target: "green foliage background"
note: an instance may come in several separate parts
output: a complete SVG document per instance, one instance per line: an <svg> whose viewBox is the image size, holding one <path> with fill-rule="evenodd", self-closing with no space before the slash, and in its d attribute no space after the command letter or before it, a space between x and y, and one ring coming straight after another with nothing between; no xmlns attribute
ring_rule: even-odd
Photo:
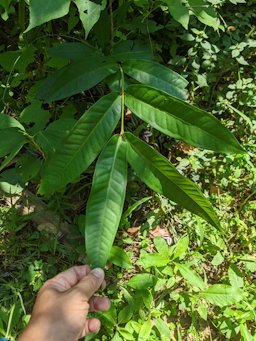
<svg viewBox="0 0 256 341"><path fill-rule="evenodd" d="M21 123L29 132L29 137L20 132L9 139L12 129L1 125L1 141L10 140L10 144L1 142L1 155L11 152L7 158L2 159L1 168L7 167L15 156L14 163L0 174L0 190L20 194L25 186L36 194L40 180L39 173L44 153L52 153L83 112L111 89L119 92L118 79L97 66L98 51L107 54L120 43L125 47L115 53L120 59L138 40L146 46L157 61L182 75L188 82L188 100L212 113L234 134L248 153L227 156L191 147L159 132L133 115L126 114L126 130L134 132L169 159L181 173L196 182L215 207L223 229L218 230L165 198L148 190L132 172L128 171L128 183L125 207L115 245L111 250L107 274L111 283L107 292L113 302L110 312L101 316L103 327L101 334L93 338L105 340L219 340L224 339L253 340L255 332L255 273L256 269L255 246L255 87L255 24L254 1L178 1L63 1L49 2L48 12L42 10L42 2L38 0L22 1L0 0L1 26L0 36L1 94L0 111L18 120L5 123L12 127ZM59 193L43 198L56 214L73 225L73 231L68 233L69 238L63 242L58 232L38 231L27 217L21 217L14 207L7 208L4 198L1 210L1 280L0 335L14 339L27 322L33 301L30 295L31 288L36 293L43 280L78 261L84 262L83 230L84 220L84 204L88 198L94 167L93 163L86 174ZM83 66L90 84L86 91L56 102L45 104L37 96L39 88L43 98L55 95L64 84L61 77L55 91L49 91L51 81L42 86L42 81L48 73L56 72L61 74L61 67L68 67L68 60L75 61L79 54L95 58L95 69L83 61L71 71L78 76ZM158 225L170 232L164 238L150 234ZM86 40L95 50L86 45L80 52L75 49L76 43ZM140 48L144 60L148 49ZM138 227L135 233L128 229L134 226ZM127 155L132 164L132 150ZM126 70L133 70L127 62ZM107 76L108 80L96 86Z"/></svg>

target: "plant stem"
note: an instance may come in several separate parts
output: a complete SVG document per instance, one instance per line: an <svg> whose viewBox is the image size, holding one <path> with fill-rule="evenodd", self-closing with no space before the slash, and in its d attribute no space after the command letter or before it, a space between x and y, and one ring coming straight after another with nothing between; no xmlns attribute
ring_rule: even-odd
<svg viewBox="0 0 256 341"><path fill-rule="evenodd" d="M35 147L41 154L44 160L46 159L46 158L43 151L40 147L36 142L33 136L30 135L26 133L24 134L27 139L28 137L28 139Z"/></svg>
<svg viewBox="0 0 256 341"><path fill-rule="evenodd" d="M121 77L121 130L120 135L123 136L124 134L124 115L125 117L124 111L125 107L124 102L125 98L124 87L124 73L121 65L119 65L120 69Z"/></svg>

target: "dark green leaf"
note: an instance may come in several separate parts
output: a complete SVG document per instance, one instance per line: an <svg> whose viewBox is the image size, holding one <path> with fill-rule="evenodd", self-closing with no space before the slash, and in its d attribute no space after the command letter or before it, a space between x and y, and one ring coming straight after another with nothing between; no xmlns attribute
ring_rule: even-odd
<svg viewBox="0 0 256 341"><path fill-rule="evenodd" d="M38 95L39 99L43 100L48 103L54 101L62 99L66 97L74 95L83 91L87 90L96 85L109 75L116 72L119 68L112 63L99 62L96 57L95 60L90 59L88 60L81 60L75 61L50 75L44 82L42 86L39 91Z"/></svg>
<svg viewBox="0 0 256 341"><path fill-rule="evenodd" d="M119 94L113 93L103 97L97 102L86 112L81 117L77 122L69 134L62 143L62 146L47 160L40 189L40 193L44 194L53 192L61 189L68 183L76 179L82 172L86 170L95 159L103 147L110 137L119 120L121 111L121 102Z"/></svg>
<svg viewBox="0 0 256 341"><path fill-rule="evenodd" d="M139 41L135 41L135 40L131 41L127 40L127 41L121 43L115 46L114 47L112 53L107 57L108 61L117 62L121 63L127 60L135 59L152 60L153 56L152 51L149 45L144 44Z"/></svg>
<svg viewBox="0 0 256 341"><path fill-rule="evenodd" d="M185 89L188 83L184 78L175 72L168 68L158 63L152 61L146 60L129 60L124 62L123 67L124 72L139 82L143 84L148 85L161 90L169 94L183 99L186 98L187 92Z"/></svg>
<svg viewBox="0 0 256 341"><path fill-rule="evenodd" d="M144 85L130 85L126 91L125 102L129 109L142 119L163 133L172 137L183 140L191 145L224 153L243 153L244 151L235 138L214 116L175 97L168 95L161 91Z"/></svg>
<svg viewBox="0 0 256 341"><path fill-rule="evenodd" d="M88 201L86 211L85 233L86 247L86 251L89 259L89 263L94 267L104 267L109 257L111 248L118 228L122 212L125 196L127 177L126 144L119 135L114 135L102 152L97 162L94 174L91 192Z"/></svg>
<svg viewBox="0 0 256 341"><path fill-rule="evenodd" d="M219 228L219 221L210 204L195 184L181 175L169 161L159 153L142 141L134 136L130 133L126 133L126 138L128 142L128 161L137 174L145 184L155 191L166 196L168 198L186 208L192 212L200 216L213 225Z"/></svg>
<svg viewBox="0 0 256 341"><path fill-rule="evenodd" d="M72 119L60 119L55 121L48 125L48 126L44 131L40 131L35 137L36 141L45 153L45 155L49 156L49 154L53 153L57 149L62 147L62 143L67 137L70 133L76 122L76 120Z"/></svg>
<svg viewBox="0 0 256 341"><path fill-rule="evenodd" d="M81 59L85 60L87 59L91 60L96 58L103 61L105 57L100 53L100 51L95 48L87 43L81 43L75 42L69 43L65 42L67 43L58 44L49 49L49 54L52 56L60 58L67 59L72 61L77 60L81 60Z"/></svg>

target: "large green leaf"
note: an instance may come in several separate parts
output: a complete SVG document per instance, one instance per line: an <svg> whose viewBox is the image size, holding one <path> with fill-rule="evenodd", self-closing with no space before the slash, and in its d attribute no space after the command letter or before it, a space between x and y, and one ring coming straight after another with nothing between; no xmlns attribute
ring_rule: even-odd
<svg viewBox="0 0 256 341"><path fill-rule="evenodd" d="M213 225L219 228L219 221L208 201L194 183L180 174L176 169L168 160L155 150L141 140L130 133L126 133L125 135L128 142L128 146L127 153L128 161L137 174L145 184L155 191L164 195L171 200L186 208L192 212L200 216Z"/></svg>
<svg viewBox="0 0 256 341"><path fill-rule="evenodd" d="M25 32L27 32L33 28L49 21L62 17L67 14L68 14L71 0L43 0L45 1L39 0L30 0L29 5L30 16L29 25Z"/></svg>
<svg viewBox="0 0 256 341"><path fill-rule="evenodd" d="M198 295L204 298L209 301L209 302L218 306L222 307L234 304L242 300L243 298L243 290L240 288L234 286L230 286L225 284L215 284L210 286L205 290L199 293Z"/></svg>
<svg viewBox="0 0 256 341"><path fill-rule="evenodd" d="M103 97L97 102L80 118L72 129L67 137L63 140L60 148L56 150L47 161L46 164L40 189L41 194L51 193L62 188L68 183L76 179L81 173L87 169L89 165L93 162L103 147L110 137L120 118L121 112L121 100L119 94L113 93Z"/></svg>
<svg viewBox="0 0 256 341"><path fill-rule="evenodd" d="M96 58L103 61L105 57L103 54L101 54L99 50L85 42L86 43L72 42L69 43L67 42L59 44L59 43L52 47L48 51L50 55L56 57L70 60L74 61L75 60L89 60L87 59L94 60Z"/></svg>
<svg viewBox="0 0 256 341"><path fill-rule="evenodd" d="M175 266L179 271L184 279L193 287L203 290L207 287L206 286L202 278L192 269L187 265L186 264L182 264L176 263Z"/></svg>
<svg viewBox="0 0 256 341"><path fill-rule="evenodd" d="M88 35L93 26L95 25L99 18L102 10L104 10L106 6L107 2L106 0L103 0L98 3L88 0L73 0L77 7L79 12L79 16L84 28L85 32L85 37L86 39Z"/></svg>
<svg viewBox="0 0 256 341"><path fill-rule="evenodd" d="M102 152L97 162L93 180L91 192L87 203L85 229L86 251L89 259L89 263L94 267L104 267L109 257L111 248L118 228L122 212L125 196L127 177L126 144L121 136L114 135Z"/></svg>
<svg viewBox="0 0 256 341"><path fill-rule="evenodd" d="M143 44L142 42L133 40L133 41L128 40L116 45L115 45L110 55L108 56L107 57L108 61L117 62L121 63L127 60L135 59L137 60L141 59L146 60L152 60L153 56L152 51L149 45Z"/></svg>
<svg viewBox="0 0 256 341"><path fill-rule="evenodd" d="M149 85L153 87L161 90L171 95L181 98L186 98L187 91L185 89L188 83L184 78L175 72L164 66L156 62L148 60L129 60L124 62L123 67L124 72L141 83L147 85Z"/></svg>
<svg viewBox="0 0 256 341"><path fill-rule="evenodd" d="M118 70L118 66L113 63L108 63L104 61L100 62L96 57L94 61L92 58L87 60L81 60L75 61L66 66L50 75L44 82L42 86L39 91L38 95L39 99L43 100L48 103L53 101L62 99L69 96L76 94L89 89L94 86L100 82L109 75L116 72Z"/></svg>
<svg viewBox="0 0 256 341"><path fill-rule="evenodd" d="M243 153L244 151L232 134L212 115L179 99L154 88L142 85L131 85L126 89L125 103L136 115L157 129L165 134L175 138L180 139L194 146L208 149L224 153Z"/></svg>

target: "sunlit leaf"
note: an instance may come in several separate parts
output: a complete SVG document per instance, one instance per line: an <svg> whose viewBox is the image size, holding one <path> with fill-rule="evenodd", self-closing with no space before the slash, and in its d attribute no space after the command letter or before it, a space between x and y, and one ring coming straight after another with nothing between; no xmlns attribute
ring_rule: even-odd
<svg viewBox="0 0 256 341"><path fill-rule="evenodd" d="M164 195L171 200L177 203L203 218L214 226L219 227L218 219L213 210L209 202L194 183L181 175L171 163L164 157L144 142L130 133L126 133L126 138L128 142L128 161L137 174L143 182L152 189L157 192Z"/></svg>
<svg viewBox="0 0 256 341"><path fill-rule="evenodd" d="M205 290L200 292L198 295L204 298L211 303L218 306L222 307L234 304L242 300L243 298L243 293L242 289L239 288L234 286L230 286L225 284L215 284L210 286Z"/></svg>
<svg viewBox="0 0 256 341"><path fill-rule="evenodd" d="M85 235L86 245L86 250L89 262L93 267L104 267L109 257L111 248L118 228L122 212L125 196L127 177L126 144L119 135L114 135L102 152L97 162L94 174L91 192L88 201L86 209Z"/></svg>
<svg viewBox="0 0 256 341"><path fill-rule="evenodd" d="M169 95L159 90L143 85L131 85L126 90L125 102L129 109L142 119L158 130L167 135L182 140L191 145L224 153L243 153L244 151L231 132L222 125L219 120L209 113L203 110L193 106L175 97Z"/></svg>
<svg viewBox="0 0 256 341"><path fill-rule="evenodd" d="M82 172L86 170L95 159L102 149L105 144L109 139L119 120L121 112L121 103L119 94L113 93L103 97L97 102L86 112L81 116L68 135L62 142L61 148L57 149L46 162L46 163L42 177L42 182L40 188L40 193L45 194L49 194L62 189L66 184L75 180Z"/></svg>
<svg viewBox="0 0 256 341"><path fill-rule="evenodd" d="M139 82L143 84L148 85L166 92L171 95L184 99L187 95L186 87L188 83L184 78L175 72L168 68L156 62L148 60L129 60L124 62L123 67L124 72Z"/></svg>

